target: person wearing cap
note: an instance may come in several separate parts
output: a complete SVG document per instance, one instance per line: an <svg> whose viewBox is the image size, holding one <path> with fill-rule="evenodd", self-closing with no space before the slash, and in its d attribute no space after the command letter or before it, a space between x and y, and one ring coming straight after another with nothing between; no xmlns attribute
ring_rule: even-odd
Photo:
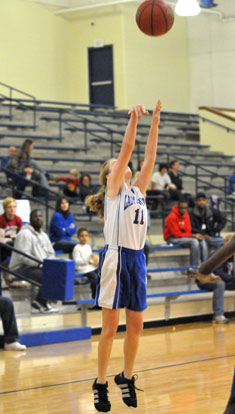
<svg viewBox="0 0 235 414"><path fill-rule="evenodd" d="M204 262L208 257L209 247L215 247L215 249L221 247L224 243L224 239L220 235L221 230L223 229L226 223L226 218L218 209L212 208L207 205L207 198L204 192L199 192L196 196L195 204L194 208L190 212L190 218L192 229L192 233L200 242L201 254L201 258Z"/></svg>

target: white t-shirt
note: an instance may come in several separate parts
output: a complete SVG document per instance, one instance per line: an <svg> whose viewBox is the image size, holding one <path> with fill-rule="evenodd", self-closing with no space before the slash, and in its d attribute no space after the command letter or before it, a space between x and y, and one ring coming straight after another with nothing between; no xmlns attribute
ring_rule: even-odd
<svg viewBox="0 0 235 414"><path fill-rule="evenodd" d="M169 176L168 173L164 173L162 176L160 173L161 172L157 172L153 174L151 181L155 183L156 183L156 190L164 190L165 186L167 185L167 186L171 184L171 181Z"/></svg>
<svg viewBox="0 0 235 414"><path fill-rule="evenodd" d="M92 271L96 270L97 266L94 265L89 263L91 259L92 250L89 244L81 245L83 244L77 244L74 248L72 254L73 259L75 262L75 269L76 273L81 273L85 274Z"/></svg>
<svg viewBox="0 0 235 414"><path fill-rule="evenodd" d="M104 219L105 223L104 228L104 233L105 243L110 246L118 246L125 247L130 249L139 250L144 247L147 227L147 211L145 199L138 187L132 187L130 190L125 183L124 186L120 193L114 198L110 198L105 194L104 215Z"/></svg>

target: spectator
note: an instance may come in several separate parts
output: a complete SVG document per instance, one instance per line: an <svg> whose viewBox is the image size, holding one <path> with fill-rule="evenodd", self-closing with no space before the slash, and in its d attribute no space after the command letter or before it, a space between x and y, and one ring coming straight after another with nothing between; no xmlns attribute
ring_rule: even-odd
<svg viewBox="0 0 235 414"><path fill-rule="evenodd" d="M71 237L76 233L77 227L72 213L70 213L69 208L70 207L68 199L63 196L57 199L56 204L56 211L52 216L49 228L49 236L55 250L62 250L66 253L72 253L73 247L79 242Z"/></svg>
<svg viewBox="0 0 235 414"><path fill-rule="evenodd" d="M196 195L196 203L195 207L191 210L190 215L190 219L192 228L192 232L197 239L200 240L202 259L204 262L208 257L208 248L212 246L216 248L216 249L222 246L224 242L224 240L220 235L221 230L223 229L226 223L226 219L218 209L211 208L207 206L207 201L206 196L202 191Z"/></svg>
<svg viewBox="0 0 235 414"><path fill-rule="evenodd" d="M13 181L16 187L16 197L20 198L27 184L26 179L36 181L40 185L34 185L31 193L35 196L42 196L46 195L46 191L49 187L48 181L45 174L45 170L42 169L36 161L32 159L31 154L33 147L33 141L30 139L26 139L23 143L20 150L13 153L9 161L6 166L6 170L7 169L15 174L18 174L19 178L13 178Z"/></svg>
<svg viewBox="0 0 235 414"><path fill-rule="evenodd" d="M137 165L137 169L134 175L132 180L133 184L134 184L138 177L141 170L142 166L144 162L144 160L139 160L138 164Z"/></svg>
<svg viewBox="0 0 235 414"><path fill-rule="evenodd" d="M169 175L171 182L175 185L176 189L170 189L171 199L174 200L179 200L179 199L183 193L185 195L184 196L187 201L189 206L192 207L194 206L194 201L192 195L188 193L185 193L183 187L183 183L182 179L179 175L180 164L178 160L172 160L170 164L170 168Z"/></svg>
<svg viewBox="0 0 235 414"><path fill-rule="evenodd" d="M9 244L13 246L16 235L22 227L22 219L16 215L16 210L17 206L15 198L8 197L3 201L3 205L4 213L0 217L0 238L1 242ZM10 256L10 250L2 248L1 251L1 259L2 261L6 259L6 257Z"/></svg>
<svg viewBox="0 0 235 414"><path fill-rule="evenodd" d="M6 168L5 167L13 154L16 152L16 147L14 146L10 146L8 149L8 155L3 157L2 156L1 166L2 168Z"/></svg>
<svg viewBox="0 0 235 414"><path fill-rule="evenodd" d="M79 242L74 248L72 253L72 257L75 262L75 269L76 273L81 273L87 278L91 285L92 297L94 300L96 293L96 289L98 281L98 274L97 270L99 259L98 255L92 253L92 249L88 243L89 239L89 234L87 228L79 228L77 234Z"/></svg>
<svg viewBox="0 0 235 414"><path fill-rule="evenodd" d="M19 336L18 332L13 303L11 299L6 297L1 296L0 299L0 316L1 316L4 333L4 349L8 351L22 351L26 350L26 346L19 343Z"/></svg>
<svg viewBox="0 0 235 414"><path fill-rule="evenodd" d="M79 195L82 201L85 201L85 198L89 195L93 194L94 190L93 186L91 182L91 176L88 174L82 174L80 178L80 184Z"/></svg>
<svg viewBox="0 0 235 414"><path fill-rule="evenodd" d="M170 194L169 189L176 190L176 185L172 184L169 176L167 172L168 168L167 164L163 163L159 165L159 172L155 172L152 177L151 182L151 190L155 190L156 194L156 195L161 194L164 196L165 201L169 201L170 199Z"/></svg>
<svg viewBox="0 0 235 414"><path fill-rule="evenodd" d="M232 255L231 257L227 259L227 260L214 270L214 273L220 277L225 283L225 289L228 290L235 290L235 277L234 260ZM232 235L227 235L224 241L224 245L226 245L232 239Z"/></svg>
<svg viewBox="0 0 235 414"><path fill-rule="evenodd" d="M193 235L191 231L191 227L190 218L187 209L188 205L186 199L180 199L178 202L178 206L174 206L171 213L167 216L165 224L164 233L164 240L169 244L180 245L183 247L190 247L190 266L199 266L200 260L200 249L199 242Z"/></svg>
<svg viewBox="0 0 235 414"><path fill-rule="evenodd" d="M235 166L234 169L233 173L230 178L229 180L228 187L228 194L231 195L235 195Z"/></svg>
<svg viewBox="0 0 235 414"><path fill-rule="evenodd" d="M15 248L41 261L42 261L46 258L55 258L55 254L51 243L46 233L42 231L43 220L42 215L40 210L36 209L30 213L30 224L26 224L17 235L15 239ZM39 283L42 283L42 265L31 259L13 251L9 266L12 271L15 271L21 275ZM32 302L32 308L44 313L49 313L56 312L59 310L52 307L47 300L42 297L42 288L40 287L36 297Z"/></svg>
<svg viewBox="0 0 235 414"><path fill-rule="evenodd" d="M78 170L76 169L71 169L68 177L61 176L56 179L56 182L64 181L66 184L63 190L64 195L68 197L76 197L78 196L77 191L78 185L79 187Z"/></svg>

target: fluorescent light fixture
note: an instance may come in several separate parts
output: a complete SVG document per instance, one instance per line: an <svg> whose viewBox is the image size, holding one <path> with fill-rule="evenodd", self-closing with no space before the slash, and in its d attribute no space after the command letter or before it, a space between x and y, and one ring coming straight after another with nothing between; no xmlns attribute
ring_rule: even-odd
<svg viewBox="0 0 235 414"><path fill-rule="evenodd" d="M178 0L178 1L175 8L175 12L180 16L195 16L199 14L200 12L200 8L198 3L197 0Z"/></svg>

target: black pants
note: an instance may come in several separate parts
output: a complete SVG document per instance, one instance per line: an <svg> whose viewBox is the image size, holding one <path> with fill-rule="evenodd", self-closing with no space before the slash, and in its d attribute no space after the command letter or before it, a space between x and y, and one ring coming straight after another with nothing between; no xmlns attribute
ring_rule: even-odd
<svg viewBox="0 0 235 414"><path fill-rule="evenodd" d="M24 265L19 268L15 271L18 273L22 276L28 278L41 284L42 284L42 269L40 269L36 267ZM43 306L44 306L47 304L47 300L42 297L42 286L41 286L35 299L36 300Z"/></svg>
<svg viewBox="0 0 235 414"><path fill-rule="evenodd" d="M6 297L1 296L0 299L0 315L2 320L4 333L4 343L9 343L16 342L19 340L19 336L16 321L13 303L11 299Z"/></svg>
<svg viewBox="0 0 235 414"><path fill-rule="evenodd" d="M85 274L84 273L84 278L85 277L89 280L91 288L92 294L92 298L94 299L96 295L96 289L98 281L98 274L96 270L89 272Z"/></svg>

